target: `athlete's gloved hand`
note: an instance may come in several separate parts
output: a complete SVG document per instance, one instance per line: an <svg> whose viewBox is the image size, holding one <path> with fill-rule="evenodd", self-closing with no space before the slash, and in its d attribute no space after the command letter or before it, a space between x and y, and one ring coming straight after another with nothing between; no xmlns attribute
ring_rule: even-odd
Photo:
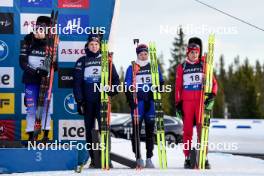
<svg viewBox="0 0 264 176"><path fill-rule="evenodd" d="M176 117L181 118L179 119L183 119L183 114L182 105L182 101L178 102L177 102L175 107L176 111Z"/></svg>
<svg viewBox="0 0 264 176"><path fill-rule="evenodd" d="M108 91L106 92L108 96L112 97L118 94L118 92L116 91Z"/></svg>
<svg viewBox="0 0 264 176"><path fill-rule="evenodd" d="M147 112L145 113L149 112L149 111L151 107L151 102L149 101L144 101L144 112Z"/></svg>
<svg viewBox="0 0 264 176"><path fill-rule="evenodd" d="M79 115L85 115L85 102L81 101L83 102L77 102L77 107Z"/></svg>
<svg viewBox="0 0 264 176"><path fill-rule="evenodd" d="M204 101L205 108L206 110L210 110L210 112L213 108L215 96L215 94L211 93L207 94L206 93L205 103Z"/></svg>
<svg viewBox="0 0 264 176"><path fill-rule="evenodd" d="M44 77L48 76L48 71L39 67L38 67L36 71L36 73L42 77Z"/></svg>

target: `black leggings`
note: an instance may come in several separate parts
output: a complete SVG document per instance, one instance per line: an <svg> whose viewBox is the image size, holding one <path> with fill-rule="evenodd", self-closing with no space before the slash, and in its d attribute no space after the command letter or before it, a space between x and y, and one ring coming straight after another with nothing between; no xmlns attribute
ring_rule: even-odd
<svg viewBox="0 0 264 176"><path fill-rule="evenodd" d="M154 134L155 122L154 118L143 118L139 122L139 130L141 133L142 124L143 120L144 119L145 126L146 140L146 149L147 151L146 156L147 158L151 158L153 155L154 144L155 138ZM131 137L132 145L132 149L135 154L135 146L134 133L133 133L132 134L132 139ZM132 118L132 126L133 128L134 129L134 125L133 120ZM133 132L135 131L133 129Z"/></svg>

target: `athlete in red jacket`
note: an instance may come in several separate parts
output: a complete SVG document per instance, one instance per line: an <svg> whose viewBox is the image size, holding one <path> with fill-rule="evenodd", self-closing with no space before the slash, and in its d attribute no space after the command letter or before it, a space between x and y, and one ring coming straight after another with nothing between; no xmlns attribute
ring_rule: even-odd
<svg viewBox="0 0 264 176"><path fill-rule="evenodd" d="M198 139L198 143L200 140L201 124L200 119L201 115L199 113L200 105L200 101L202 93L202 79L204 75L203 72L204 61L204 57L199 58L200 52L200 46L195 43L189 43L187 50L187 57L184 63L179 65L176 70L175 96L176 108L177 109L181 108L183 113L183 135L184 151L185 159L184 168L190 168L190 162L189 149L191 148L193 132L193 127L195 121L196 125ZM209 106L209 104L213 102L214 97L216 96L217 90L217 83L215 77L213 79L213 85L212 92L205 101L205 106ZM207 168L211 168L210 167L208 160L206 162Z"/></svg>

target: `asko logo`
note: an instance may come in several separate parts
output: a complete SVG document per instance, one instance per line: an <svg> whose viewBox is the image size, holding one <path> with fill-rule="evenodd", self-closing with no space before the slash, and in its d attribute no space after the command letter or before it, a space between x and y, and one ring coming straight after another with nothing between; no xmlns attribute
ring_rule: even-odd
<svg viewBox="0 0 264 176"><path fill-rule="evenodd" d="M52 0L22 0L20 1L21 7L51 7L52 5Z"/></svg>
<svg viewBox="0 0 264 176"><path fill-rule="evenodd" d="M37 17L40 16L50 16L50 14L42 14L26 13L21 13L20 20L20 26L21 34L28 34L33 31L34 28L36 24Z"/></svg>
<svg viewBox="0 0 264 176"><path fill-rule="evenodd" d="M62 62L76 62L76 60L84 55L85 55L85 51L84 47L86 42L84 41L61 41L59 44L59 61Z"/></svg>
<svg viewBox="0 0 264 176"><path fill-rule="evenodd" d="M89 6L89 0L59 0L58 3L58 7L61 8L88 8Z"/></svg>
<svg viewBox="0 0 264 176"><path fill-rule="evenodd" d="M85 135L84 120L59 120L59 141L64 140L85 140Z"/></svg>

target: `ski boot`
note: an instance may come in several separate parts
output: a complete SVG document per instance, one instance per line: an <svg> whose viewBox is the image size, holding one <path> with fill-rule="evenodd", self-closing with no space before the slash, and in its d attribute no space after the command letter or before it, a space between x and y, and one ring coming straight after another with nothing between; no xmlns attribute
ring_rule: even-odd
<svg viewBox="0 0 264 176"><path fill-rule="evenodd" d="M137 163L136 169L140 169L144 168L144 161L140 158L136 160L136 164Z"/></svg>
<svg viewBox="0 0 264 176"><path fill-rule="evenodd" d="M155 168L154 164L152 162L151 158L148 158L146 159L145 168Z"/></svg>
<svg viewBox="0 0 264 176"><path fill-rule="evenodd" d="M205 169L211 169L211 166L208 160L209 159L206 159L205 164Z"/></svg>
<svg viewBox="0 0 264 176"><path fill-rule="evenodd" d="M184 166L185 169L192 169L191 164L191 162L190 157L186 157L185 159Z"/></svg>

